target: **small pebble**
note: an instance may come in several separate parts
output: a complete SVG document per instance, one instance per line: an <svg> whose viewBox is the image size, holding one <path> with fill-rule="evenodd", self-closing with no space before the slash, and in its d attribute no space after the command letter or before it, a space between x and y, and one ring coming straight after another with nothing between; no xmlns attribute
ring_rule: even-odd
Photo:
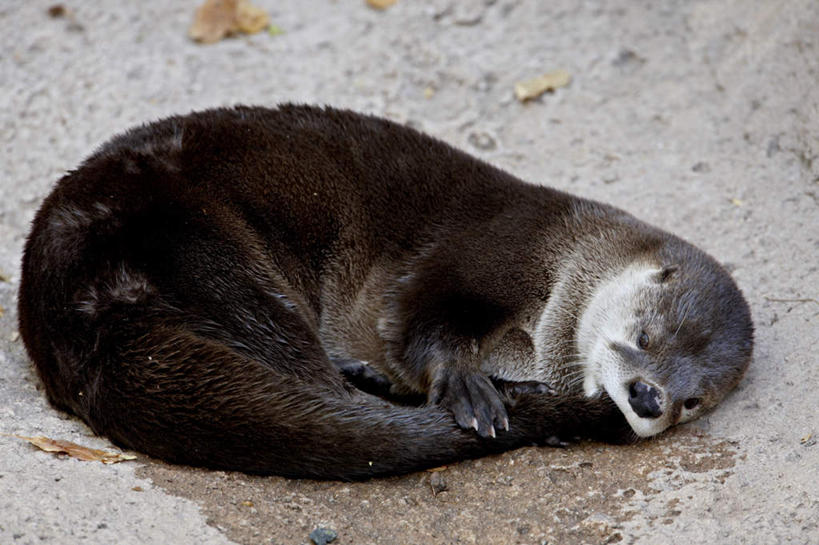
<svg viewBox="0 0 819 545"><path fill-rule="evenodd" d="M641 64L645 63L645 59L641 57L632 50L628 49L621 49L617 55L612 62L613 65L619 67L631 64Z"/></svg>
<svg viewBox="0 0 819 545"><path fill-rule="evenodd" d="M316 545L325 545L334 541L338 536L337 532L329 528L319 527L312 531L309 535L310 540Z"/></svg>
<svg viewBox="0 0 819 545"><path fill-rule="evenodd" d="M485 132L472 132L468 137L468 142L477 149L488 151L493 150L498 146L492 136Z"/></svg>
<svg viewBox="0 0 819 545"><path fill-rule="evenodd" d="M699 162L692 166L692 171L698 173L707 173L711 171L710 165L708 163L704 162Z"/></svg>
<svg viewBox="0 0 819 545"><path fill-rule="evenodd" d="M49 7L47 11L49 16L53 18L58 18L62 17L66 15L66 9L64 5L60 4L56 4Z"/></svg>
<svg viewBox="0 0 819 545"><path fill-rule="evenodd" d="M779 140L779 135L772 137L769 141L766 151L766 156L769 158L781 151Z"/></svg>
<svg viewBox="0 0 819 545"><path fill-rule="evenodd" d="M447 490L447 485L443 476L441 472L435 472L430 475L430 479L429 481L434 495Z"/></svg>

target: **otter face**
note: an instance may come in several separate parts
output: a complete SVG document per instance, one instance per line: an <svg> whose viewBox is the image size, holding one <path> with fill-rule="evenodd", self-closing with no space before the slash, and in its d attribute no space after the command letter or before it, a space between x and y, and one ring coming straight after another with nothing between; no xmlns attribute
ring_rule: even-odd
<svg viewBox="0 0 819 545"><path fill-rule="evenodd" d="M723 268L692 247L679 265L661 267L644 264L630 266L607 283L598 287L581 318L577 334L579 354L585 366L583 387L586 396L594 396L605 390L623 413L636 434L642 437L652 436L675 424L692 420L715 406L740 380L751 358L752 344L752 326L748 307L737 287Z"/></svg>

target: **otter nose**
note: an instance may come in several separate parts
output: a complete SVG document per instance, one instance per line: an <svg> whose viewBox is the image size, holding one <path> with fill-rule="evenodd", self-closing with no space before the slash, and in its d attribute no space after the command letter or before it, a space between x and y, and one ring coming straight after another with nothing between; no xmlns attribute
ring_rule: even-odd
<svg viewBox="0 0 819 545"><path fill-rule="evenodd" d="M637 415L642 418L656 418L662 415L662 411L659 401L661 393L658 389L638 380L630 384L629 389L629 403Z"/></svg>

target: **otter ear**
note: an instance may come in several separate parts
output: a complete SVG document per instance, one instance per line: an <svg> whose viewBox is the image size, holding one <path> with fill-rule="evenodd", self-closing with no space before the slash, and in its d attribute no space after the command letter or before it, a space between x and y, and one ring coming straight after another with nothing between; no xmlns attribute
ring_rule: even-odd
<svg viewBox="0 0 819 545"><path fill-rule="evenodd" d="M663 266L663 267L652 275L652 279L657 283L662 283L666 282L672 278L678 271L678 266L674 265Z"/></svg>

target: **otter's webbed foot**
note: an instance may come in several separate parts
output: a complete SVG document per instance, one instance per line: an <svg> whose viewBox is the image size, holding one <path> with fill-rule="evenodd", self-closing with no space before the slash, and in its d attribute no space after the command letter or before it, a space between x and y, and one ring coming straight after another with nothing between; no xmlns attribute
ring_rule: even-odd
<svg viewBox="0 0 819 545"><path fill-rule="evenodd" d="M451 411L460 427L475 429L481 437L496 437L496 430L509 430L509 422L506 410L501 397L488 377L481 372L455 368L442 367L436 374L429 392L428 400Z"/></svg>
<svg viewBox="0 0 819 545"><path fill-rule="evenodd" d="M509 401L513 405L520 396L531 395L539 395L554 396L558 394L557 390L545 383L537 381L513 381L492 377L492 381L498 391L504 395ZM538 443L548 447L564 448L571 444L563 438L556 435L549 435Z"/></svg>
<svg viewBox="0 0 819 545"><path fill-rule="evenodd" d="M511 381L492 377L491 380L498 392L499 392L511 400L526 394L537 394L556 395L557 391L545 383L537 381Z"/></svg>
<svg viewBox="0 0 819 545"><path fill-rule="evenodd" d="M364 362L359 360L341 357L335 357L330 359L348 381L353 384L356 388L377 396L386 397L390 396L390 391L392 384L388 378L375 370Z"/></svg>

